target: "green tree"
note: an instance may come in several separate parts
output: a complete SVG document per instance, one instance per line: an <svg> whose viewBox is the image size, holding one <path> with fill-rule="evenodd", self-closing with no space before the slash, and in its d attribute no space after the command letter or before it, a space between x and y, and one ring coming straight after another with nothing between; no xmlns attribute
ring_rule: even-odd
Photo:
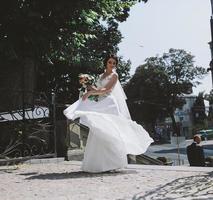
<svg viewBox="0 0 213 200"><path fill-rule="evenodd" d="M47 58L47 56L54 57L60 60L68 58L71 60L79 54L79 48L84 47L92 39L96 38L100 34L100 30L104 31L100 20L105 21L112 27L111 24L125 21L128 16L130 7L138 2L135 0L124 1L102 0L98 1L90 0L68 1L69 0L56 1L48 0L44 1L40 0L20 0L8 0L10 1L3 0L0 10L0 31L1 55L9 59L16 58L20 58L27 55L42 57ZM107 33L102 36L104 37L108 37Z"/></svg>
<svg viewBox="0 0 213 200"><path fill-rule="evenodd" d="M185 102L183 98L182 98L184 94L188 94L192 93L192 86L196 86L200 82L194 79L201 78L205 73L205 69L194 65L194 56L187 52L181 49L169 49L169 53L165 53L161 56L151 57L146 59L144 64L138 67L135 74L129 82L126 87L126 91L129 98L130 104L136 104L140 103L141 107L140 113L136 115L143 115L142 120L152 122L153 125L159 117L167 116L171 117L172 121L173 129L175 134L180 135L179 130L175 120L174 113L175 109L183 106Z"/></svg>
<svg viewBox="0 0 213 200"><path fill-rule="evenodd" d="M192 111L193 127L194 131L192 132L195 132L202 129L206 129L207 127L207 117L205 111L204 97L204 93L202 92L200 93L199 93L195 101L191 110Z"/></svg>
<svg viewBox="0 0 213 200"><path fill-rule="evenodd" d="M160 118L163 113L164 105L164 100L162 90L165 84L159 84L160 79L162 81L167 78L164 73L164 72L159 70L154 67L144 64L137 68L135 73L126 86L125 84L125 89L128 99L128 105L133 119L140 123L143 122L147 125L147 128L154 132L154 129L157 119Z"/></svg>
<svg viewBox="0 0 213 200"><path fill-rule="evenodd" d="M194 103L192 108L192 112L193 120L195 124L199 124L203 125L206 123L204 122L207 117L205 111L204 97L204 93L202 92L200 93L199 93Z"/></svg>
<svg viewBox="0 0 213 200"><path fill-rule="evenodd" d="M118 45L122 37L117 24L124 21L128 18L130 7L141 0L102 0L98 1L90 0L80 0L76 1L64 0L59 1L53 0L3 0L0 9L0 48L1 70L5 69L5 73L1 74L1 78L5 82L0 86L7 89L12 88L15 90L20 89L24 85L26 90L34 90L38 84L27 84L35 78L35 74L38 74L39 89L47 90L47 85L52 86L54 90L58 93L61 100L68 91L68 84L70 84L69 91L70 95L65 97L67 101L77 96L73 92L73 87L76 87L76 80L75 76L87 68L86 72L96 73L100 71L101 61L106 54L110 52L115 53L118 51ZM123 65L125 70L126 64ZM62 89L64 92L62 96Z"/></svg>
<svg viewBox="0 0 213 200"><path fill-rule="evenodd" d="M213 89L208 93L210 94L206 94L204 95L204 99L208 100L210 105L213 105Z"/></svg>

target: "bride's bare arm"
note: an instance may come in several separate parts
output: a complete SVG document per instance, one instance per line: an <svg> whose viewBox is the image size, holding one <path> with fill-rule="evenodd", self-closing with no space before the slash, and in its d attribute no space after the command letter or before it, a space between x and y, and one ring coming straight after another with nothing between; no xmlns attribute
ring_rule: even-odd
<svg viewBox="0 0 213 200"><path fill-rule="evenodd" d="M103 95L109 92L111 92L112 88L113 88L117 81L118 77L116 74L113 74L110 80L105 86L106 87L104 87L100 89L94 89L89 91L84 95L83 95L82 99L84 100L88 98L89 96L94 95Z"/></svg>
<svg viewBox="0 0 213 200"><path fill-rule="evenodd" d="M94 86L90 85L88 85L87 88L88 91L96 90L98 89Z"/></svg>

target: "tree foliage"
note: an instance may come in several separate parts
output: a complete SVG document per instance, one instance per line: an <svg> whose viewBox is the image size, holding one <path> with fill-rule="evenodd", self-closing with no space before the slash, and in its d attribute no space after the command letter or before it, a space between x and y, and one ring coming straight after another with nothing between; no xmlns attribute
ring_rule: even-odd
<svg viewBox="0 0 213 200"><path fill-rule="evenodd" d="M118 49L118 45L123 37L118 29L118 23L126 20L129 15L129 8L141 0L102 0L98 1L92 0L63 0L59 1L53 0L2 0L0 10L0 48L1 70L6 66L12 66L13 70L24 67L29 69L26 59L30 59L33 63L32 68L34 68L38 77L38 88L46 90L49 85L59 95L59 99L65 99L66 102L76 98L76 75L84 70L84 73L98 73L103 66L101 62L107 53L117 53ZM120 74L124 73L128 74L129 67L126 67L131 63L122 61L120 67ZM13 86L20 85L17 78ZM71 95L66 96L69 92ZM122 77L123 81L126 78ZM35 76L35 72L34 74L30 76Z"/></svg>
<svg viewBox="0 0 213 200"><path fill-rule="evenodd" d="M208 93L210 94L206 94L204 95L204 99L208 100L210 105L213 105L213 89Z"/></svg>
<svg viewBox="0 0 213 200"><path fill-rule="evenodd" d="M199 93L195 101L191 110L192 112L192 116L194 127L197 130L199 130L207 128L207 118L205 110L206 110L204 100L204 93L202 92L200 93Z"/></svg>
<svg viewBox="0 0 213 200"><path fill-rule="evenodd" d="M205 73L205 69L194 65L194 56L187 52L181 49L169 49L169 53L165 53L161 56L151 57L146 59L144 64L138 67L134 75L127 85L126 87L126 91L130 100L130 104L135 105L135 104L140 108L137 115L142 115L141 119L147 122L151 122L154 124L159 117L170 116L172 119L174 131L177 134L179 134L177 125L176 124L174 116L174 112L176 108L181 108L185 102L182 97L184 94L188 94L192 93L192 86L195 86L200 83L194 78L201 78Z"/></svg>
<svg viewBox="0 0 213 200"><path fill-rule="evenodd" d="M138 1L110 1L102 0L98 1L90 0L83 0L73 1L65 0L59 1L53 0L48 0L44 1L40 0L10 0L2 2L0 10L0 37L1 43L5 47L6 53L11 58L17 57L30 52L42 56L50 55L59 59L64 59L68 57L72 60L73 56L77 56L79 48L84 47L91 39L98 40L99 33L106 31L111 28L113 23L125 21L128 16L130 7ZM108 22L109 26L105 28L101 23L101 20ZM102 36L107 38L107 33Z"/></svg>

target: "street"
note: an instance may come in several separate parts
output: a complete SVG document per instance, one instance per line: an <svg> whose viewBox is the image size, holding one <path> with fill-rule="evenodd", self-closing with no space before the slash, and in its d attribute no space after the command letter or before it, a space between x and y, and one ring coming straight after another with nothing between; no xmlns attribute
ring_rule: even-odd
<svg viewBox="0 0 213 200"><path fill-rule="evenodd" d="M172 160L174 165L179 165L179 159L180 157L180 164L183 165L189 165L186 153L186 147L193 142L191 141L193 140L186 140L185 142L180 144L179 146L179 158L178 156L178 149L177 145L167 144L160 144L156 145L156 144L150 146L145 154L145 155L150 156L154 158L161 157L165 157L171 160ZM202 141L201 144L202 145L204 149L205 157L212 156L213 156L213 140L209 140L207 141Z"/></svg>

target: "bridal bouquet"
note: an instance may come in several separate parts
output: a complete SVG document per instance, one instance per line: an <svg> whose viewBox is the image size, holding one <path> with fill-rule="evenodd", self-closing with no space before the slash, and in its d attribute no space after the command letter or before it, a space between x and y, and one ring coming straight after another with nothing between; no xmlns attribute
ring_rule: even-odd
<svg viewBox="0 0 213 200"><path fill-rule="evenodd" d="M92 75L86 74L79 74L79 82L81 85L81 87L79 89L79 97L81 98L89 89L90 88L93 86L95 86L96 79ZM98 101L98 97L100 96L97 95L92 95L87 98L94 101Z"/></svg>

